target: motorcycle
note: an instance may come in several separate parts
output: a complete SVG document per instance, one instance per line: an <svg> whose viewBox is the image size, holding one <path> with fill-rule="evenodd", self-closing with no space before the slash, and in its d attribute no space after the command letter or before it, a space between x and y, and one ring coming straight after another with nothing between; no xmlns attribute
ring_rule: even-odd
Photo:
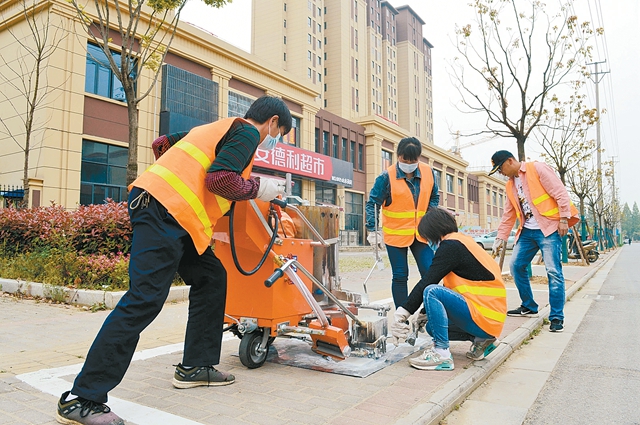
<svg viewBox="0 0 640 425"><path fill-rule="evenodd" d="M599 256L599 252L597 250L597 242L593 240L588 241L584 241L582 244L585 257L588 263L593 263L598 260ZM568 258L573 259L581 259L579 251L578 244L573 240L573 236L569 234L570 242L569 246L573 248L569 250L568 254Z"/></svg>

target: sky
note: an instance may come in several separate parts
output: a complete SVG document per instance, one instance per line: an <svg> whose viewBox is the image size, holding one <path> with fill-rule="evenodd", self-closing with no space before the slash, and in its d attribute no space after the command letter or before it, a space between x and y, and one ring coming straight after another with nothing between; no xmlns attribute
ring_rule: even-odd
<svg viewBox="0 0 640 425"><path fill-rule="evenodd" d="M604 28L604 34L594 45L594 55L592 61L607 61L600 65L600 71L610 71L603 76L599 84L600 108L607 111L601 117L601 145L604 150L601 155L602 161L615 161L616 186L621 204L628 203L630 207L636 202L640 205L640 191L633 182L638 176L636 171L640 157L640 136L634 127L640 119L640 109L637 104L640 97L640 84L637 76L640 71L640 0L577 0L574 10L580 21L590 21L594 26ZM425 21L423 35L432 45L434 137L436 145L447 149L456 144L454 134L456 130L471 132L483 129L483 116L469 116L458 111L455 105L461 100L451 81L451 62L458 54L454 44L456 24L460 26L472 22L473 11L469 4L472 0L448 0L445 8L442 1L428 0L389 0L394 7L408 5ZM182 21L191 23L246 51L250 51L251 37L251 0L236 0L220 9L213 9L206 6L200 1L192 0L187 3L181 17ZM469 164L470 169L487 169L492 153L500 149L507 149L517 154L515 139L497 139L467 146L476 140L461 138L462 156ZM542 148L533 141L528 139L525 149L528 159L539 159ZM587 93L589 101L595 108L595 84L589 82ZM555 4L555 0L548 0L547 5ZM590 136L596 138L595 128Z"/></svg>

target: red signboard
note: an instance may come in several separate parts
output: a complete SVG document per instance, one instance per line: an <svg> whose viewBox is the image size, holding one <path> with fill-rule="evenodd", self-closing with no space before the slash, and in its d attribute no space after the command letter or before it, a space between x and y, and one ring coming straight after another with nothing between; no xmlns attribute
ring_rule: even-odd
<svg viewBox="0 0 640 425"><path fill-rule="evenodd" d="M329 181L332 179L333 169L331 157L302 149L297 147L282 143L278 143L276 147L271 151L259 149L256 152L254 160L254 166L286 173L290 173L294 175L308 177L321 180Z"/></svg>

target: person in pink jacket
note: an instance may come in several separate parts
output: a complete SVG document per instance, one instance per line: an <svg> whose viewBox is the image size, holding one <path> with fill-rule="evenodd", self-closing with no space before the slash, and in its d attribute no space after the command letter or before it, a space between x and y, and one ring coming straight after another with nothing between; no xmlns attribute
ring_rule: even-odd
<svg viewBox="0 0 640 425"><path fill-rule="evenodd" d="M561 256L562 238L578 220L578 212L571 203L567 190L552 168L546 164L539 162L519 162L509 151L499 150L491 157L492 169L489 175L499 172L509 178L506 188L507 201L493 248L495 254L504 243L517 220L519 225L511 260L510 269L521 299L521 306L506 313L510 316L538 316L538 305L534 300L527 268L539 249L542 253L548 279L550 312L549 316L551 332L563 332L564 325L565 282L562 269Z"/></svg>

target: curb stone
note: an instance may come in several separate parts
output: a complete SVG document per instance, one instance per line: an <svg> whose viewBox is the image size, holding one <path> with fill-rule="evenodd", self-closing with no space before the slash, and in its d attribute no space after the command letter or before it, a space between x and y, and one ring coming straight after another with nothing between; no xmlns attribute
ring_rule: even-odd
<svg viewBox="0 0 640 425"><path fill-rule="evenodd" d="M429 400L419 404L412 409L404 416L396 421L395 425L414 425L421 424L436 425L461 403L501 365L530 336L532 331L541 326L550 313L550 307L548 306L539 311L539 317L530 319L500 341L499 346L495 349L490 358L474 362L463 372L447 383L440 389L430 396ZM600 264L592 269L584 276L573 284L566 293L566 299L569 300L611 259L618 256L620 251L618 251L613 255L609 256Z"/></svg>
<svg viewBox="0 0 640 425"><path fill-rule="evenodd" d="M75 305L90 306L103 303L109 309L113 309L127 291L104 291L96 290L74 289L53 285L9 279L4 279L0 278L0 292L16 294L22 294L30 296L46 298L55 298L59 297L63 298L66 303ZM165 303L187 301L189 294L189 286L176 286L171 288Z"/></svg>

